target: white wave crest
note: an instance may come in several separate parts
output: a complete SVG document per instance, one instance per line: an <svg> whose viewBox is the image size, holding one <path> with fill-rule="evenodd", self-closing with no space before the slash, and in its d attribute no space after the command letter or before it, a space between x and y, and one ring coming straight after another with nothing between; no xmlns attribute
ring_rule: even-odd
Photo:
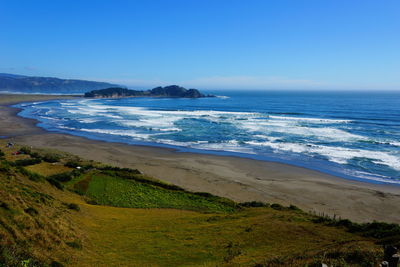
<svg viewBox="0 0 400 267"><path fill-rule="evenodd" d="M278 143L266 141L267 142L261 142L250 141L244 142L250 145L261 146L266 146L279 151L287 151L297 153L303 153L310 154L315 153L327 157L330 161L335 162L341 164L346 164L350 160L354 158L365 158L369 159L376 164L382 164L390 167L396 170L400 170L400 157L387 152L366 150L358 149L353 149L340 147L336 147L317 145L308 145L296 143Z"/></svg>
<svg viewBox="0 0 400 267"><path fill-rule="evenodd" d="M308 122L313 123L319 123L317 124L325 123L329 123L333 124L340 123L349 123L353 121L349 120L334 119L320 118L312 118L298 117L280 116L276 116L270 115L269 117L273 119L281 120L300 121Z"/></svg>
<svg viewBox="0 0 400 267"><path fill-rule="evenodd" d="M81 131L95 133L107 134L112 135L123 136L127 136L135 138L142 140L146 140L146 141L150 139L151 134L140 134L134 131L130 130L116 130L96 129L89 129L81 128L83 129L78 129Z"/></svg>

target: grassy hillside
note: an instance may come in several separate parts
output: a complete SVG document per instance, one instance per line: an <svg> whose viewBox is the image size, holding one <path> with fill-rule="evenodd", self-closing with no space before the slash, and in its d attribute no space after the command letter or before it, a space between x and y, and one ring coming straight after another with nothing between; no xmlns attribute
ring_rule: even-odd
<svg viewBox="0 0 400 267"><path fill-rule="evenodd" d="M233 212L236 208L236 204L232 201L206 194L188 192L178 187L147 179L143 175L137 174L129 174L129 172L119 170L113 171L95 170L82 175L78 179L74 179L70 185L75 191L90 198L93 203L112 206L132 208L170 208L201 211L206 212Z"/></svg>
<svg viewBox="0 0 400 267"><path fill-rule="evenodd" d="M307 214L293 206L285 207L276 204L270 205L255 202L242 204L205 193L193 193L173 185L162 182L142 174L137 170L115 168L98 163L88 161L61 152L18 147L5 148L5 142L0 140L0 147L4 153L0 160L0 266L201 266L310 266L322 262L329 263L335 266L370 266L382 260L383 255L382 244L398 244L400 240L400 229L398 225L380 223L356 224L346 220L338 220ZM18 150L24 154L13 155Z"/></svg>

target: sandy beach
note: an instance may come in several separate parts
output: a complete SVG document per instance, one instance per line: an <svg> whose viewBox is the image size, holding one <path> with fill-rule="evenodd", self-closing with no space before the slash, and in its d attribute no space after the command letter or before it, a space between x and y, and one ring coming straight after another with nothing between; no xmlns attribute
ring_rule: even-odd
<svg viewBox="0 0 400 267"><path fill-rule="evenodd" d="M25 144L29 146L51 148L75 154L82 157L122 167L136 168L149 175L194 191L208 192L242 202L255 200L271 203L278 203L286 205L293 204L305 210L334 215L360 222L373 221L373 220L400 223L400 186L380 185L348 180L336 177L319 172L285 164L234 157L177 152L172 149L102 142L64 134L50 133L36 126L37 121L23 118L16 116L19 110L8 105L20 102L37 101L58 98L54 96L20 96L0 95L0 136L21 144Z"/></svg>

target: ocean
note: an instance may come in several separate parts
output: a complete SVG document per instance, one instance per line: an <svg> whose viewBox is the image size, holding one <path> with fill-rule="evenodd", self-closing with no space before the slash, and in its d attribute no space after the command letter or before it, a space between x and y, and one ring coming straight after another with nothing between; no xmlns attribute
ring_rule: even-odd
<svg viewBox="0 0 400 267"><path fill-rule="evenodd" d="M136 98L55 100L43 102L27 103L15 105L22 109L20 116L39 120L38 126L52 132L66 133L104 141L175 148L179 151L235 156L286 163L316 170L344 178L376 183L400 184L400 92L301 92L219 91L209 92L220 96L213 98L187 99L177 98Z"/></svg>

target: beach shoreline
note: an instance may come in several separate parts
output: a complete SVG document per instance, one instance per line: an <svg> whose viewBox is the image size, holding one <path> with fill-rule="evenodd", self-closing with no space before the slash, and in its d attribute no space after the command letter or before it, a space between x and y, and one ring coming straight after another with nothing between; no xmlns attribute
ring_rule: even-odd
<svg viewBox="0 0 400 267"><path fill-rule="evenodd" d="M21 144L37 147L49 148L67 152L89 159L121 167L136 168L151 176L177 185L189 190L207 192L232 199L241 202L253 200L286 205L293 204L305 210L349 219L360 222L373 221L372 220L400 223L400 187L391 185L371 183L349 180L320 172L282 163L264 161L238 157L186 152L178 152L174 149L100 141L64 134L48 132L36 126L37 120L23 118L18 116L19 109L9 106L22 102L28 102L65 98L65 96L49 96L45 97L24 95L23 99L6 95L0 95L0 136Z"/></svg>

